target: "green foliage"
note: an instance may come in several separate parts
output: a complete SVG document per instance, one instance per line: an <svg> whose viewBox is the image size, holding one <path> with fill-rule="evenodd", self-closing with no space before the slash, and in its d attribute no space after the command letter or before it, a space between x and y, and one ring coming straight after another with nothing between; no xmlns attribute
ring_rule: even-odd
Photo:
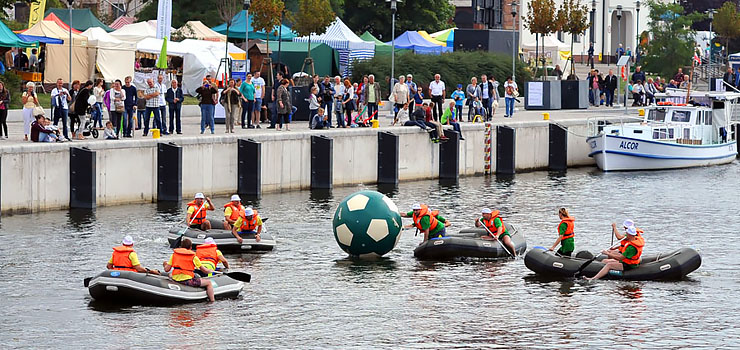
<svg viewBox="0 0 740 350"><path fill-rule="evenodd" d="M11 71L6 71L5 74L0 75L0 79L4 84L6 89L10 92L11 96L10 109L18 109L22 108L22 104L21 99L22 91L21 87L22 81L18 75ZM39 96L39 102L42 103L41 96ZM46 100L50 100L47 97Z"/></svg>
<svg viewBox="0 0 740 350"><path fill-rule="evenodd" d="M713 23L715 32L721 37L725 39L727 48L727 52L729 52L729 44L730 40L740 37L740 18L737 11L736 5L729 1L724 3L714 16Z"/></svg>
<svg viewBox="0 0 740 350"><path fill-rule="evenodd" d="M673 76L679 67L690 65L694 50L694 32L690 27L695 22L703 19L704 15L695 12L690 14L681 15L684 11L682 6L670 3L662 3L655 0L651 0L646 4L650 9L650 31L653 37L647 45L646 50L643 54L643 70L665 76Z"/></svg>
<svg viewBox="0 0 740 350"><path fill-rule="evenodd" d="M408 30L425 30L429 33L453 27L452 19L454 15L454 8L448 0L427 0L421 1L408 0L398 3L396 18L396 36ZM349 27L359 34L367 30L377 38L384 41L391 41L391 20L392 14L389 3L378 0L351 0L352 6L344 6L344 16L339 11L335 11Z"/></svg>
<svg viewBox="0 0 740 350"><path fill-rule="evenodd" d="M557 31L561 29L564 18L556 12L557 10L554 0L533 0L528 3L528 13L524 19L524 27L530 30L531 33L546 35Z"/></svg>
<svg viewBox="0 0 740 350"><path fill-rule="evenodd" d="M580 0L565 0L558 12L558 23L559 21L563 31L572 35L571 46L571 74L575 74L575 68L573 50L573 42L575 41L575 37L587 30L590 26L588 15L589 11L588 6L580 4Z"/></svg>
<svg viewBox="0 0 740 350"><path fill-rule="evenodd" d="M209 27L213 27L223 23L220 18L214 1L192 0L178 0L173 3L172 12L172 27L178 28L182 26L188 21L200 21ZM157 1L150 0L143 8L141 12L137 15L139 21L156 20L158 3Z"/></svg>
<svg viewBox="0 0 740 350"><path fill-rule="evenodd" d="M335 15L330 6L329 0L301 0L298 12L294 15L289 16L293 23L293 31L300 36L309 36L309 40L307 44L307 56L310 57L310 34L321 34L325 32L327 28L335 19Z"/></svg>
<svg viewBox="0 0 740 350"><path fill-rule="evenodd" d="M479 78L483 74L493 77L500 82L502 86L507 77L511 75L511 57L507 55L479 52L467 52L462 51L436 55L420 55L409 52L396 54L395 67L396 75L407 74L412 74L417 84L422 84L425 88L433 79L435 74L440 74L447 87L447 95L451 94L457 84L461 84L465 86L470 83L471 77L475 76ZM381 84L385 96L389 90L387 79L391 71L390 56L377 56L370 60L355 62L353 68L353 81L360 81L363 75L374 74L377 82ZM531 80L531 74L524 63L517 61L516 78L519 86L524 86L523 82Z"/></svg>
<svg viewBox="0 0 740 350"><path fill-rule="evenodd" d="M281 21L281 13L284 9L284 3L280 0L254 0L250 9L250 13L252 16L252 26L255 31L261 31L266 33L272 31L280 25ZM272 34L277 35L277 33L273 33Z"/></svg>
<svg viewBox="0 0 740 350"><path fill-rule="evenodd" d="M14 31L27 29L27 23L23 23L13 20L6 19L2 19L2 22L10 29Z"/></svg>
<svg viewBox="0 0 740 350"><path fill-rule="evenodd" d="M344 10L345 0L328 0L331 6L331 10L335 13L335 15L341 18L344 14ZM297 13L299 10L299 4L300 0L285 0L285 9L293 13Z"/></svg>

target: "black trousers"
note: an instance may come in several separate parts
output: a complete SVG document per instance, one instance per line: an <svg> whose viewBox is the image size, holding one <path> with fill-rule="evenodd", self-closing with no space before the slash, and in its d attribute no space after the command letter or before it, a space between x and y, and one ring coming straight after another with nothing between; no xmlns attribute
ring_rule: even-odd
<svg viewBox="0 0 740 350"><path fill-rule="evenodd" d="M442 115L444 106L443 107L444 100L444 96L440 95L438 96L433 96L431 97L431 101L435 103L435 107L433 110L433 117L435 121L439 121L439 119Z"/></svg>

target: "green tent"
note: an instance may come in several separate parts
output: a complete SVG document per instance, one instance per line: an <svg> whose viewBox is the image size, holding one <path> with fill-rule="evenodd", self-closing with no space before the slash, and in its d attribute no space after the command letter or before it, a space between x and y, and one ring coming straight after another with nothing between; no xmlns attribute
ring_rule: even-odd
<svg viewBox="0 0 740 350"><path fill-rule="evenodd" d="M323 43L315 43L311 42L311 56L314 62L315 73L321 76L330 75L334 75L338 70L339 57L337 52L329 46ZM281 47L281 54L280 58L283 64L287 65L290 69L291 74L300 71L303 65L304 60L307 56L308 43L298 42L282 42ZM274 41L269 41L269 48L271 52L271 57L274 63L277 63L278 51L278 42ZM311 71L307 66L304 71Z"/></svg>
<svg viewBox="0 0 740 350"><path fill-rule="evenodd" d="M114 30L106 25L97 18L94 15L87 7L83 9L72 9L72 20L71 27L80 31L84 31L91 27L99 27L109 32ZM50 8L44 13L44 18L50 14L53 13L66 24L70 25L69 18L69 10L60 8Z"/></svg>
<svg viewBox="0 0 740 350"><path fill-rule="evenodd" d="M22 40L11 30L2 22L0 22L0 47L19 47L23 48L32 47L38 47L38 41L31 42L27 42Z"/></svg>
<svg viewBox="0 0 740 350"><path fill-rule="evenodd" d="M365 41L370 41L375 43L375 56L382 55L391 55L392 46L385 43L381 41L376 38L370 33L367 31L361 35L360 38ZM396 52L397 54L406 50L402 49L396 48Z"/></svg>

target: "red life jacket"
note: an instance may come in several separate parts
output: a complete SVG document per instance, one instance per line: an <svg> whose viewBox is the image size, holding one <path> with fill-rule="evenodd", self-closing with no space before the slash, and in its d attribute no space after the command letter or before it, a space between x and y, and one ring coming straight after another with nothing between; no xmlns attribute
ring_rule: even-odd
<svg viewBox="0 0 740 350"><path fill-rule="evenodd" d="M430 211L427 205L421 204L421 209L418 215L417 214L413 214L412 218L414 222L414 226L419 230L423 231L420 221L425 216L429 216L430 223L429 230L431 232L436 228L439 223L436 217L439 213L439 210Z"/></svg>
<svg viewBox="0 0 740 350"><path fill-rule="evenodd" d="M193 262L193 257L197 254L191 250L183 248L175 248L172 256L172 260L173 274L184 274L189 276L193 279L194 275L193 269L194 270L195 266Z"/></svg>
<svg viewBox="0 0 740 350"><path fill-rule="evenodd" d="M129 257L130 253L134 252L133 247L129 246L122 245L113 248L114 251L112 256L112 260L113 270L136 271L132 264Z"/></svg>
<svg viewBox="0 0 740 350"><path fill-rule="evenodd" d="M211 270L215 270L217 264L219 260L217 252L217 244L204 244L198 246L196 252L196 256L200 259L203 264L213 265L212 267L208 266Z"/></svg>
<svg viewBox="0 0 740 350"><path fill-rule="evenodd" d="M201 210L201 206L197 204L195 200L194 200L186 204L189 207L193 207L194 209L193 216L189 219L191 219L191 225L201 225L206 218L207 204L208 203L204 202Z"/></svg>
<svg viewBox="0 0 740 350"><path fill-rule="evenodd" d="M236 221L239 217L244 215L245 208L240 204L236 205L236 206L231 202L230 202L226 204L225 203L224 208L229 208L229 206L232 210L229 220Z"/></svg>
<svg viewBox="0 0 740 350"><path fill-rule="evenodd" d="M567 225L566 230L561 239L562 240L575 237L574 236L574 218L570 217L565 217L567 218L562 219L560 224L558 226L558 235L559 233L559 227L564 223Z"/></svg>
<svg viewBox="0 0 740 350"><path fill-rule="evenodd" d="M631 258L623 258L622 262L627 264L634 265L639 264L641 260L641 256L643 248L645 244L644 238L638 234L633 241L629 241L625 239L621 242L622 244L619 249L620 253L624 253L625 250L630 246L634 247L637 251L637 254Z"/></svg>
<svg viewBox="0 0 740 350"><path fill-rule="evenodd" d="M251 221L247 219L243 212L241 218L242 218L242 222L239 231L243 232L250 231L256 231L256 230L258 226L258 214L256 210L253 210L253 213Z"/></svg>

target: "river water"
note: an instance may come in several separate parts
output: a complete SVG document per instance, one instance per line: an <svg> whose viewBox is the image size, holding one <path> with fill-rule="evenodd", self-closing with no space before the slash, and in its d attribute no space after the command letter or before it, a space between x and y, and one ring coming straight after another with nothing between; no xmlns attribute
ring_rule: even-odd
<svg viewBox="0 0 740 350"><path fill-rule="evenodd" d="M660 172L604 173L592 168L571 169L565 174L535 172L506 177L467 177L452 185L433 181L409 182L385 191L403 211L419 200L433 205L459 229L470 226L483 205L501 210L506 221L517 225L527 236L529 247L554 243L558 206L567 206L576 220L576 249L598 250L610 246L610 222L631 218L646 231L646 255L690 245L701 252L704 264L684 280L675 282L547 281L535 277L519 258L515 261L422 263L413 258L413 249L421 241L407 230L394 250L379 262L349 262L334 241L330 224L336 204L358 189L377 189L375 185L337 188L329 193L303 191L266 195L255 204L278 239L278 247L270 253L255 255L229 255L233 270L245 270L254 276L238 299L170 307L141 306L120 308L93 303L81 280L101 271L124 233L133 235L142 265L159 269L169 253L165 237L166 229L182 218L182 208L152 204L100 208L94 211L62 211L2 217L0 254L4 283L0 283L5 322L3 342L4 348L223 349L243 348L266 349L544 348L737 348L740 344L740 299L737 251L740 163L725 166ZM228 198L216 198L219 206Z"/></svg>

